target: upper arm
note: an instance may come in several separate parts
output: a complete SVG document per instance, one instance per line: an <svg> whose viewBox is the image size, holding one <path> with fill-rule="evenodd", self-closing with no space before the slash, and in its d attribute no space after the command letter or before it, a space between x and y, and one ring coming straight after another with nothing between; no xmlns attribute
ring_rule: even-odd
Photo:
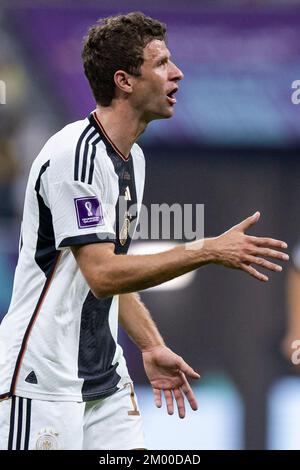
<svg viewBox="0 0 300 470"><path fill-rule="evenodd" d="M114 252L115 244L107 242L106 243L91 244L79 246L72 246L72 251L78 265L91 290L96 297L101 297L103 292L105 292L106 285L105 268L110 261L111 257L115 256Z"/></svg>
<svg viewBox="0 0 300 470"><path fill-rule="evenodd" d="M107 208L109 207L98 185L89 185L85 183L63 180L58 183L54 183L52 187L53 195L51 199L50 207L53 220L56 248L61 249L86 244L97 243L109 240L113 243L115 241L114 220L115 212Z"/></svg>
<svg viewBox="0 0 300 470"><path fill-rule="evenodd" d="M74 171L75 161L75 148L60 146L58 142L52 149L52 155L49 161L49 168L45 176L45 193L48 199L51 212L55 244L57 250L88 244L111 241L113 244L115 240L115 198L110 189L110 182L104 177L100 168L95 169L92 180L86 177L77 177Z"/></svg>

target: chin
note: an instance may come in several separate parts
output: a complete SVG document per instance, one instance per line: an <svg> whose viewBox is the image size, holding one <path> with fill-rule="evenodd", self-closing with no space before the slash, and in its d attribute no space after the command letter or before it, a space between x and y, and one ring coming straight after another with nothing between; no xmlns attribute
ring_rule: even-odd
<svg viewBox="0 0 300 470"><path fill-rule="evenodd" d="M174 108L169 108L169 109L165 111L166 112L160 114L156 119L167 119L171 118L174 114Z"/></svg>
<svg viewBox="0 0 300 470"><path fill-rule="evenodd" d="M174 109L172 108L169 113L168 112L167 118L169 118L173 117L174 113Z"/></svg>
<svg viewBox="0 0 300 470"><path fill-rule="evenodd" d="M166 119L168 119L172 117L174 113L174 108L171 108L170 106L170 108L158 113L159 112L153 112L149 113L147 117L147 121L149 122L153 120Z"/></svg>
<svg viewBox="0 0 300 470"><path fill-rule="evenodd" d="M169 118L173 116L175 111L175 106L173 105L171 106L169 106L169 107L166 113L167 113L167 117Z"/></svg>

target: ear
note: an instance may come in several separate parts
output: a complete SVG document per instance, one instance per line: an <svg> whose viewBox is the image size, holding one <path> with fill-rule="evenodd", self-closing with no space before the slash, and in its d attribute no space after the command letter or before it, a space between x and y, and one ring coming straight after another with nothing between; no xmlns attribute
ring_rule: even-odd
<svg viewBox="0 0 300 470"><path fill-rule="evenodd" d="M133 89L133 82L132 78L134 78L129 74L122 70L119 70L115 72L114 77L114 81L117 88L125 93L131 94Z"/></svg>

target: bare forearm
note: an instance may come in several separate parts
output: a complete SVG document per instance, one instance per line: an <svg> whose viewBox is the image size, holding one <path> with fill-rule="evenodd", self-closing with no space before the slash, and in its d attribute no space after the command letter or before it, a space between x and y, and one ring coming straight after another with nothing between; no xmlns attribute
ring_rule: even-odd
<svg viewBox="0 0 300 470"><path fill-rule="evenodd" d="M186 249L186 245L182 245L170 250L161 253L150 255L115 255L110 258L110 262L106 263L104 267L99 267L102 273L101 278L101 287L106 297L107 296L118 294L134 292L156 286L193 270L212 261L213 253L207 238L201 249ZM198 248L200 243L198 242Z"/></svg>
<svg viewBox="0 0 300 470"><path fill-rule="evenodd" d="M258 221L259 212L239 223L220 236L188 243L158 254L137 256L119 255L114 254L114 247L112 243L96 244L90 244L72 247L73 253L78 264L94 295L99 298L139 291L158 285L198 268L209 263L221 264L227 267L242 270L259 280L264 282L268 281L268 277L254 268L252 264L277 272L282 270L281 266L263 258L267 257L277 260L288 260L288 255L278 250L287 248L286 242L269 238L248 236L243 232Z"/></svg>
<svg viewBox="0 0 300 470"><path fill-rule="evenodd" d="M145 306L141 301L139 295L136 293L132 293L128 294L121 294L119 298L119 322L125 331L142 352L157 346L165 345L164 341L159 332L149 312Z"/></svg>

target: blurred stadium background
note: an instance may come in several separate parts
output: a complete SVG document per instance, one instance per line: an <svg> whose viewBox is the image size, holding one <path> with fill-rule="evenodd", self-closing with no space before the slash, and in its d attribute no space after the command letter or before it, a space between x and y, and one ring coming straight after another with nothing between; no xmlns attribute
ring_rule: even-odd
<svg viewBox="0 0 300 470"><path fill-rule="evenodd" d="M167 23L169 48L175 61L186 74L177 98L176 116L172 120L153 122L141 140L147 159L146 203L205 203L205 235L216 235L259 209L263 215L254 233L284 239L293 248L300 236L299 202L300 198L300 107L291 103L291 83L300 78L300 1L232 0L188 1L179 0L123 1L1 1L0 6L0 79L7 83L6 105L0 105L0 315L5 315L9 304L16 261L20 222L26 181L31 163L48 137L68 122L85 117L95 106L82 70L80 55L82 38L88 27L100 17L139 9ZM284 358L280 347L286 328L285 273L273 276L266 286L243 274L211 266L199 270L183 284L169 285L162 289L145 291L142 295L169 346L186 359L203 377L200 384L194 384L200 406L198 413L189 412L184 422L155 408L138 351L121 332L121 338L144 416L148 449L291 449L300 447L300 382L296 368ZM162 248L149 240L147 250Z"/></svg>

